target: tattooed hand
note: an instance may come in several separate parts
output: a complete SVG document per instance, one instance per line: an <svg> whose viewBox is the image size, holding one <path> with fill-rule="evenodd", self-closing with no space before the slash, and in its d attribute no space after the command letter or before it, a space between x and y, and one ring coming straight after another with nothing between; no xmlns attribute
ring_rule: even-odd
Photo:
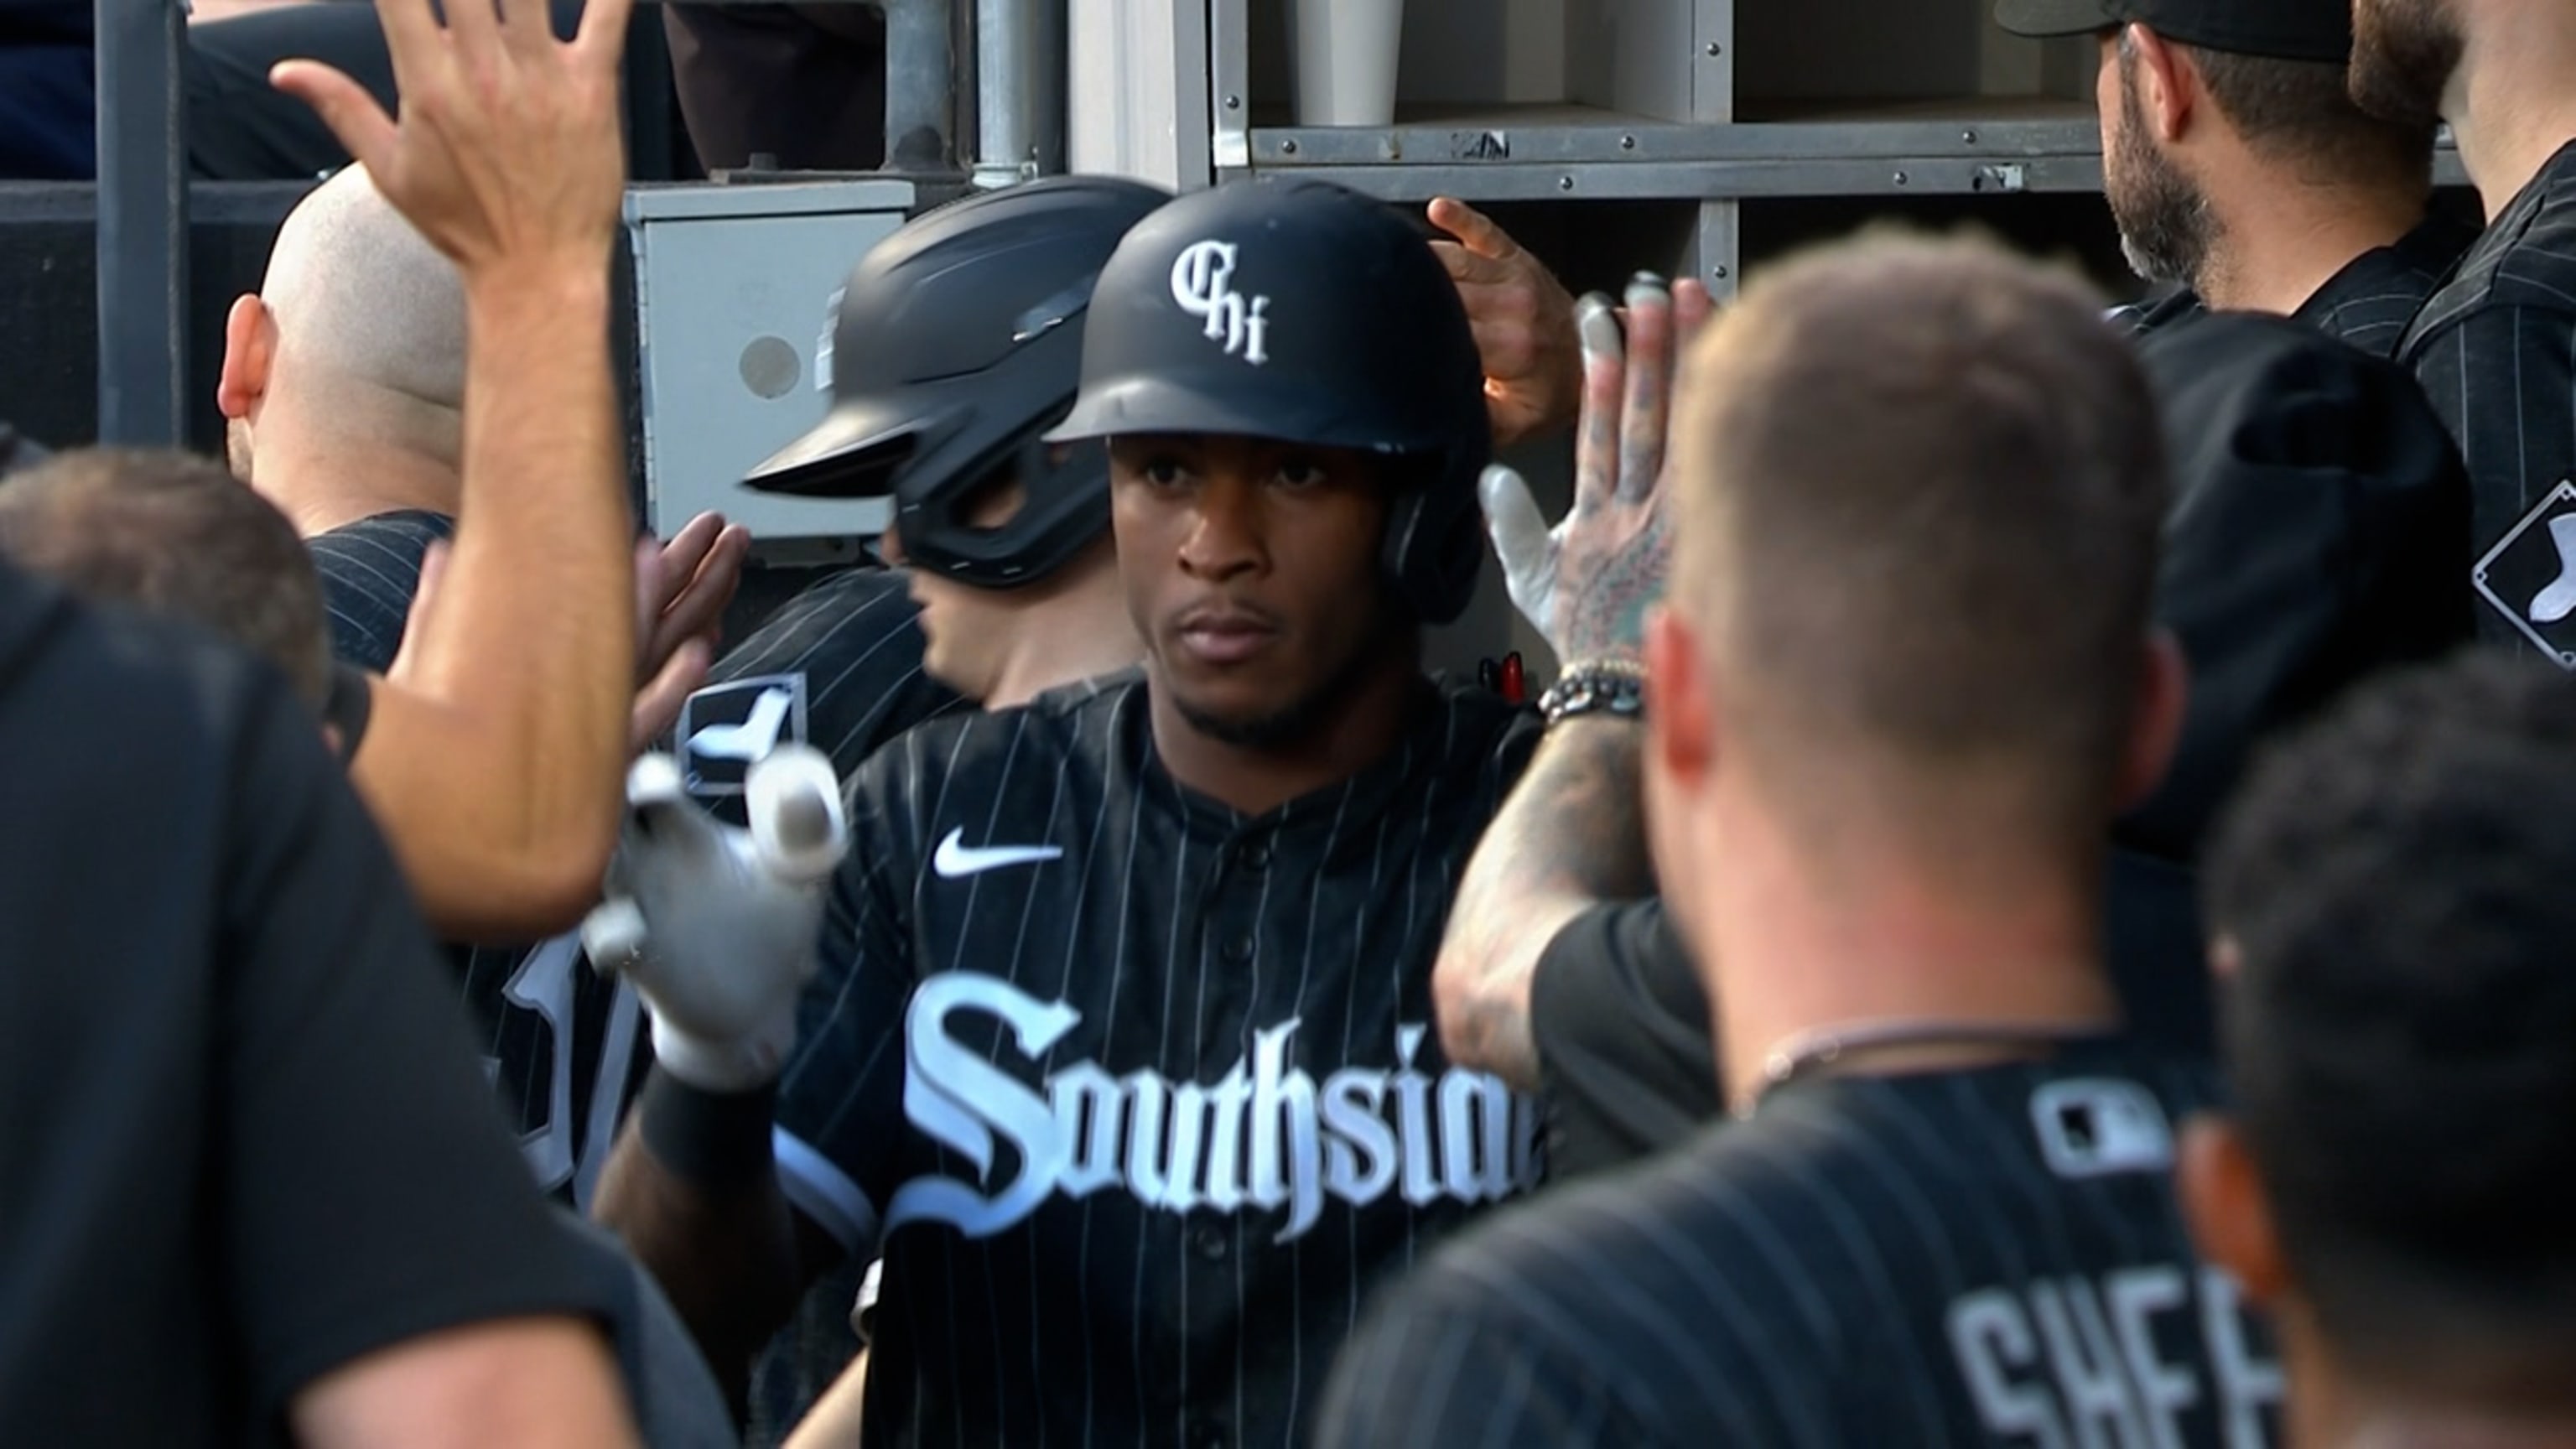
<svg viewBox="0 0 2576 1449"><path fill-rule="evenodd" d="M1549 530L1519 475L1504 467L1489 469L1481 483L1482 501L1513 601L1549 641L1561 662L1638 658L1646 612L1661 594L1670 552L1670 531L1661 483L1676 359L1704 325L1713 307L1704 286L1688 280L1668 294L1660 279L1641 274L1625 297L1626 337L1606 300L1589 295L1577 309L1585 366L1574 503L1565 520Z"/></svg>

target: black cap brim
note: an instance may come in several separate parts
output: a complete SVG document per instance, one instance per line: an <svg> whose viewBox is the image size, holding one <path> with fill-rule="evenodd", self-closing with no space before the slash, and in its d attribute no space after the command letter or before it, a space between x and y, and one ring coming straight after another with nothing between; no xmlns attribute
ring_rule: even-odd
<svg viewBox="0 0 2576 1449"><path fill-rule="evenodd" d="M2122 17L2114 13L2109 0L1996 0L1994 18L1999 27L2010 33L2033 39L2095 34L2122 25Z"/></svg>
<svg viewBox="0 0 2576 1449"><path fill-rule="evenodd" d="M808 497L883 497L891 494L894 465L910 453L927 420L869 400L854 400L837 405L823 421L749 471L742 480L743 486L758 491Z"/></svg>

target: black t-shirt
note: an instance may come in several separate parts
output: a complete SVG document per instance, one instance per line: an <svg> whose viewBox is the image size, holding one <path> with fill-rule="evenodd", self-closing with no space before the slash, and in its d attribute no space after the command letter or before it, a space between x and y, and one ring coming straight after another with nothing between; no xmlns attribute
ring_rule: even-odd
<svg viewBox="0 0 2576 1449"><path fill-rule="evenodd" d="M2137 351L2162 410L2174 485L2153 597L2154 618L2178 637L2192 672L2184 733L2166 776L2150 800L2117 823L2116 841L2179 862L2194 859L2215 812L2232 792L2255 744L2381 668L2437 658L2474 637L2474 602L2468 586L2470 483L2441 423L2405 371L2287 320L2248 314L2206 314L2142 338Z"/></svg>
<svg viewBox="0 0 2576 1449"><path fill-rule="evenodd" d="M454 518L426 510L403 510L370 516L309 538L306 544L320 578L335 658L378 675L389 669L400 647L418 585L422 561L430 545L453 536Z"/></svg>
<svg viewBox="0 0 2576 1449"><path fill-rule="evenodd" d="M489 1318L561 1311L604 1316L615 1307L597 1261L570 1252L497 1127L427 940L385 848L323 747L316 724L276 677L242 657L127 616L86 612L50 589L0 571L0 752L9 760L10 810L0 885L0 1356L0 1418L12 1443L185 1445L278 1442L282 1408L306 1383L360 1355L427 1332Z"/></svg>
<svg viewBox="0 0 2576 1449"><path fill-rule="evenodd" d="M2474 580L2481 636L2576 669L2576 142L2557 153L2493 221L2411 326L2399 351L2460 447L2475 487Z"/></svg>
<svg viewBox="0 0 2576 1449"><path fill-rule="evenodd" d="M2116 1043L2067 1046L2048 1060L1912 1076L1823 1078L1776 1089L1746 1122L1712 1129L1689 1148L1617 1178L1549 1194L1449 1246L1382 1303L1341 1360L1318 1444L1432 1446L2266 1444L2283 1384L2267 1340L2226 1275L2197 1261L2171 1187L2175 1134L2183 1118L2215 1101L2208 1077Z"/></svg>
<svg viewBox="0 0 2576 1449"><path fill-rule="evenodd" d="M1131 1445L1303 1444L1330 1364L1372 1283L1406 1269L1422 1246L1535 1180L1535 1112L1494 1077L1447 1067L1433 1029L1430 970L1460 869L1535 743L1534 716L1477 690L1429 700L1399 749L1348 780L1251 819L1179 787L1152 747L1146 683L1133 672L1020 709L934 721L873 758L850 787L852 836L779 1104L780 1173L792 1203L858 1255L881 1248L884 1290L871 1345L865 1436L869 1446L1078 1442Z"/></svg>
<svg viewBox="0 0 2576 1449"><path fill-rule="evenodd" d="M1561 1181L1627 1165L1679 1145L1717 1118L1722 1109L1710 1003L1689 951L1659 899L1596 907L1567 924L1544 948L1532 979L1531 1026L1541 1069L1550 1181ZM2180 1059L2207 1060L2213 1048L2212 998L2191 871L2141 853L2114 850L2106 870L2104 937L2106 966L2133 1039Z"/></svg>

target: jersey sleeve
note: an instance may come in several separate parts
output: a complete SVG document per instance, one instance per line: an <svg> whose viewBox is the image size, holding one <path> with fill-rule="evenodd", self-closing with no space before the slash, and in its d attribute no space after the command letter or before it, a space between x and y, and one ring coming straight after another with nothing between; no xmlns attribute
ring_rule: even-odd
<svg viewBox="0 0 2576 1449"><path fill-rule="evenodd" d="M893 1185L904 1114L903 1016L915 980L908 935L900 925L905 856L887 825L888 796L880 787L885 771L864 771L850 791L852 851L834 880L820 939L818 971L800 1001L798 1046L781 1079L775 1144L781 1185L791 1205L824 1229L854 1256L874 1252L882 1210Z"/></svg>
<svg viewBox="0 0 2576 1449"><path fill-rule="evenodd" d="M1720 1111L1708 1000L1687 951L1658 899L1598 906L1564 926L1542 952L1531 985L1531 1025L1549 1118L1549 1176L1554 1182L1599 1172L1654 1154L1685 1140Z"/></svg>
<svg viewBox="0 0 2576 1449"><path fill-rule="evenodd" d="M576 1254L541 1202L492 1109L456 1005L385 847L321 745L317 730L277 691L254 714L235 756L224 880L214 1092L217 1231L244 1354L264 1403L279 1407L306 1382L363 1354L425 1333L487 1319L568 1312L603 1320L613 1314L619 1288L595 1261Z"/></svg>
<svg viewBox="0 0 2576 1449"><path fill-rule="evenodd" d="M2491 553L2563 483L2576 479L2576 309L2496 301L2473 309L2416 345L2412 360L2419 382L2461 449L2473 488L2473 555L2483 570ZM2481 638L2524 651L2534 647L2522 624L2489 599L2477 611Z"/></svg>
<svg viewBox="0 0 2576 1449"><path fill-rule="evenodd" d="M1550 1352L1550 1339L1517 1322L1510 1307L1469 1293L1434 1271L1394 1292L1338 1356L1314 1444L1430 1449L1440 1446L1621 1446L1654 1442L1596 1377Z"/></svg>

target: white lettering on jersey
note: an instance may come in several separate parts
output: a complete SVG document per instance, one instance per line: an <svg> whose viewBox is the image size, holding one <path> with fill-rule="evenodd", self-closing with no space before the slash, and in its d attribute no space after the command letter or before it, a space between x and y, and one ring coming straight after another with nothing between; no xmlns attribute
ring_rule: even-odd
<svg viewBox="0 0 2576 1449"><path fill-rule="evenodd" d="M2161 1356L2153 1321L2160 1315L2189 1312L2192 1280L2184 1266L2160 1264L2118 1270L2097 1280L2077 1277L2035 1282L2024 1292L1994 1286L1960 1296L1947 1311L1947 1332L1955 1360L1988 1433L2040 1449L2177 1449L2186 1441L2181 1416L2202 1402L2204 1380L2191 1366ZM2266 1413L2280 1402L2282 1386L2278 1367L2251 1359L2234 1286L2220 1271L2204 1269L2198 1274L2200 1341L2209 1358L2208 1385L2228 1449L2261 1449L2269 1442Z"/></svg>
<svg viewBox="0 0 2576 1449"><path fill-rule="evenodd" d="M1535 1110L1489 1074L1452 1069L1433 1079L1413 1066L1428 1029L1418 1023L1398 1029L1395 1069L1347 1066L1319 1081L1293 1060L1300 1019L1256 1032L1251 1053L1209 1084L1176 1083L1145 1069L1114 1077L1089 1060L1059 1068L1032 1088L950 1034L951 1017L978 1012L1001 1020L1018 1052L1033 1061L1058 1044L1082 1017L1064 1002L1041 1002L1000 978L963 972L936 976L917 990L907 1011L905 1111L913 1126L966 1159L991 1191L946 1177L915 1178L898 1189L886 1213L886 1231L916 1219L946 1223L972 1238L996 1234L1025 1220L1054 1192L1076 1199L1115 1185L1161 1211L1286 1211L1276 1242L1290 1242L1315 1226L1329 1197L1359 1208L1395 1191L1416 1208L1446 1198L1468 1204L1499 1201L1535 1185ZM1002 1142L1018 1156L1018 1168L1005 1182L991 1184Z"/></svg>
<svg viewBox="0 0 2576 1449"><path fill-rule="evenodd" d="M1266 363L1267 308L1271 300L1265 295L1247 297L1232 288L1239 253L1235 244L1211 241L1196 243L1179 254L1170 273L1171 292L1177 304L1189 315L1205 319L1204 337L1222 342L1225 356L1241 355L1245 362L1257 366Z"/></svg>

